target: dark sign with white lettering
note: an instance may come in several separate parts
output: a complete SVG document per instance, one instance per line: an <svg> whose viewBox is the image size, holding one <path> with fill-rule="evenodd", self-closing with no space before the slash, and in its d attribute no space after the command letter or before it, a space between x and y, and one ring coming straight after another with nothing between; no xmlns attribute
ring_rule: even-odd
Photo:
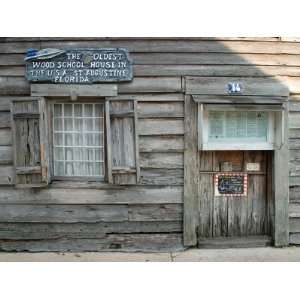
<svg viewBox="0 0 300 300"><path fill-rule="evenodd" d="M79 49L74 49L64 50L51 48L39 50L32 49L28 50L25 60L26 62L26 77L29 82L44 82L66 84L87 84L105 82L112 82L131 81L133 77L132 62L126 49L120 48Z"/></svg>
<svg viewBox="0 0 300 300"><path fill-rule="evenodd" d="M218 196L243 196L247 195L247 174L239 173L221 173L215 175L215 195Z"/></svg>

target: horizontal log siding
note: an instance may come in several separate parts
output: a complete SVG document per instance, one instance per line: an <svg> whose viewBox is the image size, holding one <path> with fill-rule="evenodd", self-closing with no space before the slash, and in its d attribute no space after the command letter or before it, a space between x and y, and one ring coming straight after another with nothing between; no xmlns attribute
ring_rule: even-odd
<svg viewBox="0 0 300 300"><path fill-rule="evenodd" d="M290 137L289 141L290 153L290 199L289 214L290 218L289 222L290 230L290 244L300 244L300 179L300 124L299 120L300 116L300 99L299 95L295 95L290 97L289 108L290 111L289 116L289 127Z"/></svg>
<svg viewBox="0 0 300 300"><path fill-rule="evenodd" d="M0 249L7 251L15 250L20 251L113 251L117 250L132 251L136 250L151 251L174 249L182 249L183 152L184 148L183 105L185 88L182 76L223 77L274 77L274 81L279 82L289 87L291 93L290 156L290 213L291 243L300 243L300 217L296 213L300 206L300 109L300 40L295 38L183 38L182 40L157 38L133 39L121 38L0 38L0 186ZM138 100L138 127L141 170L141 179L139 185L128 187L117 187L106 184L54 183L49 189L33 190L18 190L13 187L12 145L9 115L9 103L12 98L30 95L30 86L25 79L24 55L28 48L42 49L52 47L58 48L87 47L124 47L129 50L134 62L134 79L132 83L123 83L119 85L119 94L133 96Z"/></svg>

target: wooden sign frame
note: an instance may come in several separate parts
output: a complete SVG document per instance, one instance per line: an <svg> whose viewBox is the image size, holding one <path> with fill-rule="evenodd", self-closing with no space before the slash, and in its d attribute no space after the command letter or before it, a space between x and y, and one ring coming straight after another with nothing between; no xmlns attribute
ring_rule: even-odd
<svg viewBox="0 0 300 300"><path fill-rule="evenodd" d="M247 196L248 179L248 175L245 173L232 173L224 172L226 173L221 173L215 174L214 179L214 195L217 196L234 196L232 197L241 196ZM222 176L243 176L243 193L228 193L224 194L220 193L218 188L219 178Z"/></svg>

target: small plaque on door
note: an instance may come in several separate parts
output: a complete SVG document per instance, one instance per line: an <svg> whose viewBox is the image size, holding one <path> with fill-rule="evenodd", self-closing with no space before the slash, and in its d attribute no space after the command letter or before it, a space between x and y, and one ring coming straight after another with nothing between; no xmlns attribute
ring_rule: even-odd
<svg viewBox="0 0 300 300"><path fill-rule="evenodd" d="M246 166L246 170L249 171L260 171L260 163L247 163Z"/></svg>
<svg viewBox="0 0 300 300"><path fill-rule="evenodd" d="M247 178L247 174L241 173L219 173L215 175L214 186L215 184L215 196L246 196L247 194L247 185L248 181Z"/></svg>

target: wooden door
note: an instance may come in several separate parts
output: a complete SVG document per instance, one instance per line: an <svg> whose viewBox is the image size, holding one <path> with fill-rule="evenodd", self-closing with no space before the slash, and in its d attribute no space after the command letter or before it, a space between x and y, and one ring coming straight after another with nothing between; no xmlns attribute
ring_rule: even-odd
<svg viewBox="0 0 300 300"><path fill-rule="evenodd" d="M270 214L272 209L270 193L271 183L271 170L270 155L273 153L266 151L200 151L199 168L200 176L199 174L198 194L200 213L200 225L198 228L198 236L200 239L218 237L238 237L254 235L270 235ZM214 189L214 181L215 175L221 172L231 173L240 172L247 174L247 195L243 196L216 196ZM256 168L259 164L259 170L251 171L247 171L247 163L249 168L249 163L256 163Z"/></svg>

